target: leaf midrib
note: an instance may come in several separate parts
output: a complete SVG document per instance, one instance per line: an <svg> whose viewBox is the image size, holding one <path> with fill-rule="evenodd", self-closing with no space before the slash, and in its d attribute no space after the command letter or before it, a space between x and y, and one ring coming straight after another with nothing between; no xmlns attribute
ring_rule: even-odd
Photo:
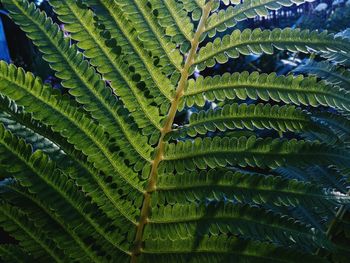
<svg viewBox="0 0 350 263"><path fill-rule="evenodd" d="M287 121L296 122L302 122L307 123L311 122L304 116L295 116L297 115L290 116L286 115L284 116L278 115L280 116L272 116L272 114L269 115L271 116L263 115L257 115L246 113L245 112L241 115L240 115L232 116L233 115L225 116L217 116L205 119L204 118L202 119L190 122L190 124L184 126L184 128L195 128L200 125L204 125L207 123L213 123L215 126L217 122L223 123L232 121L233 122L238 120L252 122L256 120L269 122L270 120L275 121L279 121L283 122ZM206 116L204 117L208 117L210 116Z"/></svg>
<svg viewBox="0 0 350 263"><path fill-rule="evenodd" d="M173 161L199 157L206 156L210 157L215 155L224 155L228 153L233 154L241 154L250 155L248 154L260 155L267 156L265 155L274 156L294 156L292 155L314 156L314 152L310 153L290 151L276 152L272 152L267 150L259 151L253 151L249 149L229 149L231 148L224 149L217 147L214 149L212 148L208 150L200 151L194 153L182 152L176 154L165 155L164 160L167 161ZM341 159L346 159L346 157L342 154L318 152L318 156L331 157ZM225 159L228 157L226 155Z"/></svg>
<svg viewBox="0 0 350 263"><path fill-rule="evenodd" d="M138 227L137 227L134 244L134 248L132 252L131 263L136 263L139 255L143 252L143 244L142 239L145 226L148 222L151 208L151 195L156 189L159 164L164 160L165 148L165 143L164 138L171 130L180 101L184 95L184 91L187 85L189 76L189 71L194 62L201 36L205 28L206 21L208 18L213 4L213 0L211 0L202 8L202 16L195 33L191 42L191 48L186 59L183 67L181 71L181 75L176 92L168 112L167 118L161 131L161 135L157 147L149 177L148 184L142 205L140 218Z"/></svg>

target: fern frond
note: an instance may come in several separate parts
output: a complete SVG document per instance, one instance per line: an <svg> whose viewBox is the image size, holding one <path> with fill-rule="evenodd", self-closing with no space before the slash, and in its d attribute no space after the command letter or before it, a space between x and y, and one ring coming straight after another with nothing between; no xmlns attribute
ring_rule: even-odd
<svg viewBox="0 0 350 263"><path fill-rule="evenodd" d="M114 204L109 199L110 194L103 192L111 190L104 190L106 185L100 172L89 163L84 155L80 152L74 149L74 146L70 144L62 137L57 133L53 132L49 127L40 124L31 118L30 114L24 112L22 108L17 106L13 101L1 97L1 101L0 108L5 112L0 114L0 121L15 135L20 137L30 144L36 149L39 149L46 153L51 159L56 161L58 166L69 174L69 176L75 179L77 184L82 187L82 191L89 193L92 200L94 202L112 215L111 211L115 210L109 206ZM90 192L93 188L94 190Z"/></svg>
<svg viewBox="0 0 350 263"><path fill-rule="evenodd" d="M195 21L201 20L200 19L202 15L202 9L204 8L205 4L205 0L180 0L183 4L184 9L188 12L191 13L191 18Z"/></svg>
<svg viewBox="0 0 350 263"><path fill-rule="evenodd" d="M158 61L158 64L162 66L165 74L172 77L176 82L179 77L179 72L181 68L182 58L179 51L174 43L171 42L164 36L166 33L159 23L157 17L153 14L150 6L144 1L133 0L130 2L126 2L122 0L118 0L114 2L122 12L120 14L130 22L138 34L138 39L142 42L145 49L151 52L153 58Z"/></svg>
<svg viewBox="0 0 350 263"><path fill-rule="evenodd" d="M145 239L158 239L167 235L167 233L175 233L171 238L180 239L199 237L206 235L218 235L222 234L227 235L241 235L248 239L263 241L269 241L278 244L303 248L331 247L325 234L314 230L309 226L303 224L292 218L247 205L237 205L230 203L225 204L221 202L217 204L202 205L192 204L185 205L179 204L163 206L153 209L151 218L149 219L150 223L145 230ZM265 233L259 235L256 233Z"/></svg>
<svg viewBox="0 0 350 263"><path fill-rule="evenodd" d="M16 199L16 205L24 205L23 209L28 213L36 211L33 205L33 203L41 209L38 213L41 217L31 220L38 223L40 219L52 218L58 224L58 228L52 228L52 223L49 223L51 230L59 231L52 234L52 238L57 244L60 247L69 253L70 257L83 261L90 260L97 262L101 262L88 245L84 244L85 241L80 238L74 231L65 225L65 221L59 217L49 209L47 209L48 205L44 203L37 197L28 193L25 189L10 183L1 185L0 190L10 190L13 194L2 193L0 198L13 202L13 199ZM65 143L62 148L68 155L71 159L64 155L59 157L63 159L58 165L66 173L71 177L75 179L75 183L80 186L82 191L88 195L92 202L96 204L109 216L110 220L115 220L120 221L120 214L115 208L115 201L112 197L112 192L116 191L111 187L113 180L107 185L99 171L86 161L86 158L72 148L69 144ZM63 235L64 231L68 233L68 238ZM77 250L77 246L82 248L82 250ZM54 140L61 137L54 136ZM107 251L101 251L98 253L104 253ZM54 159L58 158L56 155ZM95 243L99 241L97 239ZM51 133L51 138L53 137Z"/></svg>
<svg viewBox="0 0 350 263"><path fill-rule="evenodd" d="M349 137L350 131L350 119L346 116L341 115L339 114L327 112L317 112L314 117L315 119L316 120L329 127L337 136L341 138L341 141L345 143L349 143L350 141L350 135Z"/></svg>
<svg viewBox="0 0 350 263"><path fill-rule="evenodd" d="M104 37L110 36L108 44L120 51L120 56L123 56L123 63L128 66L133 75L137 78L139 73L141 77L141 81L138 82L138 87L148 98L151 94L154 100L160 107L160 112L164 115L167 109L168 101L162 101L164 96L170 100L174 91L174 88L170 80L165 76L163 74L159 66L158 58L153 58L147 53L137 35L138 34L131 34L134 30L131 24L124 16L118 5L114 2L106 0L84 0L84 3L94 10L95 18L103 30L102 33ZM112 72L108 74L102 71L101 67L101 73L107 78L115 78ZM164 65L164 67L170 67L170 72L174 71L170 65ZM146 90L149 91L150 95L146 94ZM131 66L129 61L133 61Z"/></svg>
<svg viewBox="0 0 350 263"><path fill-rule="evenodd" d="M0 91L16 102L17 104L25 107L26 111L32 113L34 118L52 127L53 130L62 134L62 136L67 138L69 142L75 145L78 149L83 151L96 166L109 175L113 175L119 170L118 174L129 182L131 186L142 191L137 174L124 164L117 152L112 153L110 147L113 147L113 143L109 141L101 127L96 124L76 107L72 107L66 98L52 93L52 88L42 84L41 80L33 77L30 73L25 73L22 69L18 69L12 65L8 66L3 62L1 62L0 77L1 82ZM128 178L125 174L129 174Z"/></svg>
<svg viewBox="0 0 350 263"><path fill-rule="evenodd" d="M73 145L67 142L67 140L58 133L52 131L50 127L43 124L33 119L31 114L24 111L23 107L19 107L15 102L10 100L6 97L0 96L0 109L3 111L0 114L0 120L9 131L16 136L22 138L36 150L41 150L53 160L57 162L59 166L63 169L67 168L68 163L72 162L77 162L79 166L79 170L83 169L85 174L88 173L92 174L91 169L92 165L88 163L85 156L79 151L75 149ZM67 158L67 154L71 159Z"/></svg>
<svg viewBox="0 0 350 263"><path fill-rule="evenodd" d="M350 66L350 55L348 51L346 52L332 52L324 55L324 57L338 64L341 64L348 67ZM346 41L350 41L350 30L348 29L345 30L335 35L336 38L342 39Z"/></svg>
<svg viewBox="0 0 350 263"><path fill-rule="evenodd" d="M35 44L70 94L63 94L21 69L0 61L0 186L0 226L19 243L19 247L0 247L0 257L13 257L14 251L26 253L37 262L198 262L321 262L333 259L333 255L348 255L349 248L328 234L327 228L338 208L342 211L350 204L350 197L346 194L350 169L348 113L350 109L350 92L341 81L318 81L317 77L251 73L245 72L218 76L203 78L200 73L205 69L244 55L272 54L276 49L291 52L313 53L334 63L346 65L350 60L350 30L336 35L289 28L269 30L227 30L240 21L262 15L285 6L309 2L313 0L129 0L53 0L49 2L62 24L62 29L28 0L0 0L12 18ZM337 218L340 233L346 233L347 218ZM224 32L221 38L211 39L217 32ZM188 106L195 106L191 111L180 112Z"/></svg>
<svg viewBox="0 0 350 263"><path fill-rule="evenodd" d="M34 261L29 254L24 251L20 246L16 245L11 245L4 244L0 245L0 259L1 259L6 262L12 262L23 263L30 262Z"/></svg>
<svg viewBox="0 0 350 263"><path fill-rule="evenodd" d="M10 180L2 185L0 189L2 192L2 198L13 205L19 207L23 212L27 214L31 221L32 221L44 231L46 236L50 237L55 242L57 247L61 248L68 257L73 260L102 262L101 257L100 259L95 253L105 253L104 248L100 248L98 251L94 251L92 247L87 244L76 232L71 226L66 224L64 220L52 210L48 208L46 204L39 199L36 195L30 193L13 180Z"/></svg>
<svg viewBox="0 0 350 263"><path fill-rule="evenodd" d="M57 76L63 79L62 84L66 88L78 89L72 93L79 98L79 103L87 104L88 97L93 104L101 100L94 97L96 91L101 93L104 89L108 94L108 90L100 79L88 65L87 61L83 60L82 55L75 46L70 46L69 39L63 37L63 33L57 25L53 24L51 19L37 9L34 4L30 4L24 0L17 1L9 0L2 1L6 7L11 13L12 17L18 24L22 25L22 29L28 32L28 36L33 39L34 44L44 52L43 58L50 62L51 67L57 71ZM88 90L94 86L92 91ZM91 104L86 109L93 106ZM105 109L102 105L100 109ZM94 108L93 112L97 110Z"/></svg>
<svg viewBox="0 0 350 263"><path fill-rule="evenodd" d="M326 230L325 228L323 219L326 218L322 215L321 217L317 212L314 211L318 209L318 208L314 209L310 209L307 207L303 206L299 206L294 208L282 207L273 207L278 209L282 208L286 212L284 213L290 214L295 218L312 226L316 229L320 231L325 232Z"/></svg>
<svg viewBox="0 0 350 263"><path fill-rule="evenodd" d="M240 1L235 1L237 5L235 6L230 6L226 9L213 14L208 20L206 30L211 38L212 37L215 36L216 32L223 32L228 28L233 27L239 22L251 18L258 16L269 16L269 10L277 10L283 7L288 7L294 4L301 4L307 2L311 2L315 0L286 0L282 1L278 0L246 0L241 3Z"/></svg>
<svg viewBox="0 0 350 263"><path fill-rule="evenodd" d="M171 37L171 41L180 46L180 50L184 53L189 50L194 33L194 25L188 16L188 14L185 10L182 3L175 0L164 1L156 0L151 0L150 2L152 10L152 13L156 15L158 22L164 29L166 35Z"/></svg>
<svg viewBox="0 0 350 263"><path fill-rule="evenodd" d="M25 112L24 108L18 105L12 100L7 97L0 95L0 106L2 119L1 121L8 130L18 137L20 137L28 143L32 145L34 149L39 149L49 155L54 160L56 159L54 154L57 154L59 158L60 153L57 151L61 150L66 153L70 153L76 151L73 145L67 142L67 140L58 133L53 131L52 131L50 127L34 119L31 113ZM51 89L53 97L55 93L53 89ZM55 94L59 97L61 95Z"/></svg>
<svg viewBox="0 0 350 263"><path fill-rule="evenodd" d="M329 168L315 165L317 166L311 166L306 169L302 169L295 167L280 167L274 170L276 173L284 177L284 178L295 179L300 181L311 182L315 184L319 185L325 188L332 188L345 194L347 191L347 186L346 177L339 172L333 168Z"/></svg>
<svg viewBox="0 0 350 263"><path fill-rule="evenodd" d="M116 142L126 140L136 149L135 153L140 153L146 158L149 156L151 149L146 147L140 147L132 138L138 137L141 142L146 139L131 130L125 119L126 113L122 114L124 110L110 89L106 87L105 83L88 63L78 51L76 46L70 46L69 39L64 38L63 34L55 24L35 7L34 3L30 4L25 0L17 1L7 0L3 4L11 11L12 17L18 24L22 25L22 29L27 32L28 36L33 39L34 44L44 53L43 58L50 62L51 67L57 72L57 76L63 79L62 85L70 89L70 93L74 96L79 103L83 104L85 109L92 113L93 117L97 119L105 127L107 132L111 130L118 130L113 134L116 138ZM135 154L130 154L129 156L135 163ZM143 115L141 122L144 124L145 120ZM156 113L153 118L159 117ZM125 144L120 146L125 147ZM120 139L123 134L124 136Z"/></svg>
<svg viewBox="0 0 350 263"><path fill-rule="evenodd" d="M191 114L189 121L189 124L174 131L171 135L173 137L176 135L183 137L187 135L194 137L198 134L204 135L208 132L223 131L237 129L246 129L250 130L261 129L273 129L277 131L284 132L290 131L293 132L303 132L316 127L316 125L312 123L310 116L305 112L292 106L283 106L264 104L251 105L243 104L232 104L230 105L226 104L223 108L209 109L209 110Z"/></svg>
<svg viewBox="0 0 350 263"><path fill-rule="evenodd" d="M204 78L200 77L196 80L190 80L186 91L179 108L182 109L186 106L192 106L194 105L203 106L206 100L211 101L221 101L227 99L236 99L245 100L248 98L255 100L259 98L265 101L271 100L288 104L303 105L316 107L320 105L327 106L343 110L349 110L350 100L350 96L348 92L336 86L327 85L322 82L318 82L316 78L305 78L302 76L293 77L292 75L286 76L278 76L274 73L268 74L260 74L256 71L251 74L247 72L235 73L231 75L226 73L222 76L208 77Z"/></svg>
<svg viewBox="0 0 350 263"><path fill-rule="evenodd" d="M165 97L170 100L174 88L168 78L162 75L156 64L143 48L142 44L136 35L129 32L133 30L130 22L125 19L117 5L105 0L83 0L87 7L93 8L95 14L89 14L89 17L94 16L93 19L97 20L97 28L95 28L101 36L107 40L107 47L117 49L121 54L118 56L123 56L123 61L116 61L113 63L125 63L124 67L129 64L130 74L139 74L143 77L141 79L146 82L145 86L154 97L152 99L158 103L159 107L162 112L167 108L161 100ZM74 28L75 21L80 24L86 24L86 17L78 14L85 10L80 5L78 10L76 5L67 3L68 8L65 9L65 5L59 7L65 11L64 20L67 14L72 14L67 10L75 7L77 14L74 20L71 16L71 21L65 21L68 25L68 30L70 25ZM101 74L111 77L112 72L106 73L104 69ZM80 37L78 44L79 45L86 40ZM90 30L89 34L93 35L97 33ZM142 86L142 82L137 82L138 86ZM91 51L86 53L93 53L93 48ZM58 1L55 1L57 7Z"/></svg>
<svg viewBox="0 0 350 263"><path fill-rule="evenodd" d="M123 50L117 46L117 41L110 38L110 34L107 31L99 29L104 26L97 23L93 12L86 7L71 1L52 1L50 2L58 16L66 25L65 30L71 33L73 39L79 41L78 46L86 51L84 53L90 60L91 64L97 67L97 69L102 75L104 79L109 81L113 90L124 103L125 107L129 110L141 129L147 130L147 134L154 133L160 126L160 114L159 109L163 110L162 116L165 110L169 107L171 95L171 83L164 77L156 77L157 70L149 60L151 58L146 58L148 63L147 66L154 70L153 75L148 72L141 61L141 65L137 63L138 57L134 56L133 65L128 66L125 62L125 57L122 56ZM126 120L115 114L115 118L122 128L120 130L125 133L123 130L131 120ZM112 130L114 127L110 125L107 130ZM165 88L165 86L168 82L169 86ZM158 105L152 106L155 102ZM162 86L159 81L163 81ZM150 74L153 78L149 78Z"/></svg>
<svg viewBox="0 0 350 263"><path fill-rule="evenodd" d="M194 140L181 141L176 144L172 143L166 144L164 160L160 165L161 171L172 172L175 170L181 173L187 170L193 171L196 167L202 169L220 167L224 167L228 165L238 165L244 167L248 166L264 168L274 168L288 164L303 163L312 163L316 164L321 163L345 163L349 161L346 151L315 142L275 139L270 138L264 139L253 136L248 138L244 137L236 138L230 138L226 137L222 138L218 137L211 138L207 137L203 139L197 138Z"/></svg>
<svg viewBox="0 0 350 263"><path fill-rule="evenodd" d="M39 149L47 154L54 160L59 159L62 155L60 147L56 144L48 139L47 135L58 138L57 134L51 134L53 133L50 128L35 121L30 114L24 112L24 110L22 107L18 107L14 102L10 100L6 97L0 95L0 122L9 130L15 135L24 139L28 143L32 145L34 149ZM41 133L37 133L38 129Z"/></svg>
<svg viewBox="0 0 350 263"><path fill-rule="evenodd" d="M219 201L225 198L235 200L240 203L269 204L279 206L291 206L295 207L301 205L308 207L313 207L322 206L326 203L349 203L349 197L345 195L334 193L317 186L317 183L312 184L307 182L298 181L294 179L286 179L286 177L258 174L260 173L251 173L239 170L221 169L212 169L208 171L188 172L182 174L178 173L174 176L173 174L160 174L155 201L161 205L192 202L203 202L206 200L215 200Z"/></svg>
<svg viewBox="0 0 350 263"><path fill-rule="evenodd" d="M315 75L334 85L338 85L342 88L346 90L350 90L350 71L346 69L338 67L328 62L324 61L320 62L316 62L312 60L310 60L307 64L301 65L294 70L294 72L305 73L313 75Z"/></svg>
<svg viewBox="0 0 350 263"><path fill-rule="evenodd" d="M28 111L32 113L34 118L41 120L50 125L54 131L59 132L78 148L82 150L94 164L104 172L103 177L99 178L98 173L94 177L95 182L92 189L102 189L91 196L98 199L97 204L110 211L117 222L121 216L126 218L127 222L133 225L138 213L137 207L142 203L140 192L143 193L143 187L137 174L127 167L121 156L111 152L111 144L109 143L102 130L76 108L72 108L67 102L52 95L48 86L43 86L38 79L35 79L29 74L24 75L23 71L15 71L10 65L9 72L12 74L3 76L8 76L6 84L0 86L2 92L7 93L21 105L25 106ZM91 188L91 183L82 177L79 184L89 189ZM105 194L100 197L96 196L102 192ZM12 93L14 84L16 93ZM109 202L103 204L107 198ZM123 200L118 197L125 196Z"/></svg>
<svg viewBox="0 0 350 263"><path fill-rule="evenodd" d="M7 204L0 204L0 224L5 230L10 232L20 243L20 245L24 247L26 251L34 255L39 260L43 261L47 261L64 262L68 260L64 255L62 251L55 246L52 240L48 239L39 227L35 226L34 222L30 222L23 212L17 208L11 206Z"/></svg>
<svg viewBox="0 0 350 263"><path fill-rule="evenodd" d="M212 67L217 63L226 63L229 58L238 58L240 54L244 55L257 54L273 54L276 47L279 50L287 50L293 52L302 52L304 53L317 52L330 58L332 54L345 53L350 51L350 41L346 39L329 34L325 31L321 33L314 31L287 28L282 30L277 28L273 30L269 30L253 29L255 30L245 29L244 31L236 30L230 35L225 35L222 39L217 38L212 42L210 42L200 49L198 55L195 60L195 65L200 71L208 67Z"/></svg>
<svg viewBox="0 0 350 263"><path fill-rule="evenodd" d="M228 237L224 235L217 235L194 238L190 238L173 240L169 238L163 239L150 239L145 241L145 247L143 253L139 258L144 262L150 263L157 261L173 263L180 262L186 262L190 261L196 263L227 262L292 262L298 263L303 262L307 263L312 262L318 263L321 262L328 262L325 259L298 251L286 249L271 244L251 241L246 241L233 237Z"/></svg>
<svg viewBox="0 0 350 263"><path fill-rule="evenodd" d="M53 209L66 221L77 227L74 229L85 238L89 236L94 237L103 242L105 246L116 248L119 253L127 254L127 245L121 246L119 241L124 238L125 231L130 231L129 226L133 224L125 218L124 222L120 221L121 217L116 220L109 220L105 214L93 204L89 203L87 199L78 188L62 171L58 170L48 157L41 152L37 151L33 154L30 146L12 136L9 132L1 128L0 133L0 147L2 163L7 163L3 160L12 160L12 163L16 164L16 170L9 166L6 172L11 174L19 181L22 186L27 188L31 193L35 193L42 201L46 202L46 206ZM109 232L109 227L115 227L113 233ZM99 216L94 216L96 212ZM128 228L123 230L123 227Z"/></svg>

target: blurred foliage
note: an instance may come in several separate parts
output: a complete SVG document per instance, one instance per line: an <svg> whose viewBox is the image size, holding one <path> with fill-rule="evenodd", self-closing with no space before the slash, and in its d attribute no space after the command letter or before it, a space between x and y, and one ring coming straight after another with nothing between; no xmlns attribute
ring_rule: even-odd
<svg viewBox="0 0 350 263"><path fill-rule="evenodd" d="M302 24L301 22L300 27L314 30L315 29L322 29L327 30L331 32L338 33L336 32L342 31L349 27L350 27L350 1L344 2L340 4L330 6L330 4L327 4L328 8L319 10L317 8L320 4L316 5L313 11L308 15L303 17ZM325 4L327 3L322 3Z"/></svg>

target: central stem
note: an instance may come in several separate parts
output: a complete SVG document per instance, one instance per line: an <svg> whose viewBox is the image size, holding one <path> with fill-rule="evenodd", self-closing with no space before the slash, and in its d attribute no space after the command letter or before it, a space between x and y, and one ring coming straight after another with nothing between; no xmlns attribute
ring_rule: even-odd
<svg viewBox="0 0 350 263"><path fill-rule="evenodd" d="M152 162L152 166L149 178L149 182L144 197L143 203L142 205L140 218L137 226L137 230L131 257L131 263L137 263L137 257L142 253L142 238L145 226L147 224L150 211L151 194L156 190L156 186L158 174L158 167L164 156L164 150L165 146L164 137L171 131L180 100L184 94L188 81L190 68L194 64L194 60L200 41L201 36L205 30L205 26L212 7L212 0L203 7L201 18L196 31L191 41L191 47L184 65L181 71L181 77L177 87L175 96L172 101L165 124L161 130L161 135L156 150L156 154Z"/></svg>

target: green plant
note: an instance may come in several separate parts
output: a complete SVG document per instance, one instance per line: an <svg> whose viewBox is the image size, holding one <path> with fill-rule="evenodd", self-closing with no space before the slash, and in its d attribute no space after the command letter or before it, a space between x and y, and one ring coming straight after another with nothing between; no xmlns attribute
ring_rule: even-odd
<svg viewBox="0 0 350 263"><path fill-rule="evenodd" d="M70 36L66 36L53 21L25 0L1 0L13 19L36 45L69 92L64 96L32 75L15 66L0 62L1 121L0 132L0 189L1 197L0 226L18 241L0 246L0 257L6 262L193 262L325 262L335 255L347 255L349 248L335 242L326 232L336 210L350 201L343 188L350 160L346 139L315 117L324 108L333 108L345 116L350 110L350 93L338 86L319 81L315 77L281 76L246 72L194 78L193 73L242 55L267 53L272 55L274 48L305 53L316 52L327 59L338 60L350 52L350 42L345 38L323 33L287 29L234 31L220 39L213 39L217 31L224 32L242 20L259 15L266 15L269 10L304 2L300 0L247 0L242 4L236 1L174 0L50 0L51 4ZM221 103L219 108L193 113L187 123L176 123L176 113L190 107L200 110L207 101ZM307 175L316 171L320 179ZM268 131L267 137L258 130Z"/></svg>
<svg viewBox="0 0 350 263"><path fill-rule="evenodd" d="M332 5L328 2L329 6L326 10L315 12L317 11L311 12L307 15L304 16L301 22L300 26L301 28L316 29L325 29L331 32L338 32L347 28L350 26L349 22L350 10L350 5L348 4Z"/></svg>

